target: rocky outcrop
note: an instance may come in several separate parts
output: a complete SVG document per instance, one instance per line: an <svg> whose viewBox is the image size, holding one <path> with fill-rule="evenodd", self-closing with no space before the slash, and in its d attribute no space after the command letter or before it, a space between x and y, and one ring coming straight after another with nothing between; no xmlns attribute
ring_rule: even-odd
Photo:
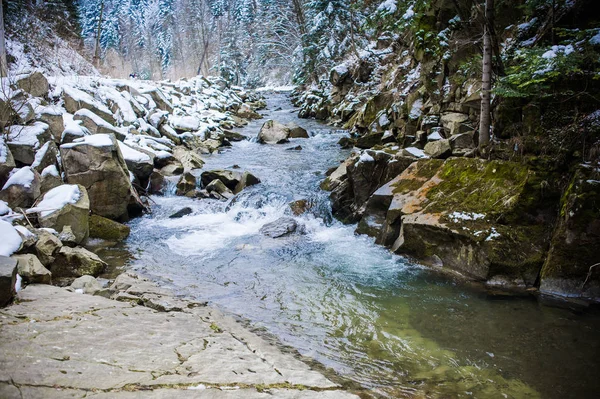
<svg viewBox="0 0 600 399"><path fill-rule="evenodd" d="M562 198L559 218L553 234L548 255L541 273L540 291L546 294L592 298L600 298L600 258L598 254L600 246L600 184L593 166L587 164L578 167L565 193Z"/></svg>
<svg viewBox="0 0 600 399"><path fill-rule="evenodd" d="M32 73L17 75L15 79L15 83L18 88L26 92L35 97L47 97L49 90L49 84L47 80L42 73L37 71Z"/></svg>
<svg viewBox="0 0 600 399"><path fill-rule="evenodd" d="M273 120L269 120L264 123L257 137L257 141L262 144L279 144L288 142L288 137L289 139L291 133L291 129L285 125Z"/></svg>
<svg viewBox="0 0 600 399"><path fill-rule="evenodd" d="M115 138L111 135L98 134L86 137L82 140L74 143L61 145L60 149L62 164L65 174L65 181L70 184L79 184L86 188L90 202L90 208L93 213L112 219L118 220L127 218L127 208L131 195L132 190L127 167Z"/></svg>
<svg viewBox="0 0 600 399"><path fill-rule="evenodd" d="M549 176L519 163L458 158L445 161L435 160L423 160L414 163L398 176L375 192L368 202L357 231L374 236L379 243L390 247L394 252L409 254L432 266L451 271L479 280L501 279L519 287L534 286L544 260L549 238L548 229L552 222L553 206L544 207L540 187ZM552 196L552 192L546 192L546 199Z"/></svg>

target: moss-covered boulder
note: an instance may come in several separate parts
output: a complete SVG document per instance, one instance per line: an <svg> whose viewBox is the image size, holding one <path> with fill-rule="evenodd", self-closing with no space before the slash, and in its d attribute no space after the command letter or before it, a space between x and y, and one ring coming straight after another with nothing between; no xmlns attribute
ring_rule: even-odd
<svg viewBox="0 0 600 399"><path fill-rule="evenodd" d="M415 162L401 174L384 186L377 190L369 200L357 232L375 236L380 243L390 246L394 252L409 254L430 265L457 272L477 280L488 280L495 276L519 286L530 286L534 284L544 261L549 238L550 219L541 217L540 213L551 214L551 209L543 210L548 204L541 199L540 185L543 180L541 175L523 163L457 158L445 161L435 160L423 160Z"/></svg>
<svg viewBox="0 0 600 399"><path fill-rule="evenodd" d="M550 250L541 274L540 292L550 294L600 299L600 173L592 167L580 166L576 171L562 199L560 214L552 239Z"/></svg>
<svg viewBox="0 0 600 399"><path fill-rule="evenodd" d="M96 238L108 240L116 240L120 241L125 239L129 236L130 232L129 226L111 220L98 215L91 215L89 218L89 234L90 238Z"/></svg>

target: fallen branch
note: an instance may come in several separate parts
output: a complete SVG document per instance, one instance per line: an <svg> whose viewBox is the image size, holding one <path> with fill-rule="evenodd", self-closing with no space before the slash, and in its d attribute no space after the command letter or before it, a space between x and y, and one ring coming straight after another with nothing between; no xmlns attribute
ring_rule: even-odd
<svg viewBox="0 0 600 399"><path fill-rule="evenodd" d="M588 281L591 277L592 273L592 269L595 267L600 266L600 263L597 263L591 266L590 267L585 280L582 285L581 289L583 290L585 287Z"/></svg>

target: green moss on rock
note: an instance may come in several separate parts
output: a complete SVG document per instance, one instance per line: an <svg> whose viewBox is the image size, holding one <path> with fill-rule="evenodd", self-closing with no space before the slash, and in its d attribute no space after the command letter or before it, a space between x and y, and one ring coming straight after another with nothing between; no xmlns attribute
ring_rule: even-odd
<svg viewBox="0 0 600 399"><path fill-rule="evenodd" d="M89 219L90 237L93 238L98 238L108 240L124 240L130 235L130 227L98 215L91 215Z"/></svg>

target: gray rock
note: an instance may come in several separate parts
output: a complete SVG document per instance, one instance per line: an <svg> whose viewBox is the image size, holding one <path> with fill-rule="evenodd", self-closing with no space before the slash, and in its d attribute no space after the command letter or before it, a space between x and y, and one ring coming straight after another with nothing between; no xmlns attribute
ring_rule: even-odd
<svg viewBox="0 0 600 399"><path fill-rule="evenodd" d="M450 145L450 141L447 139L440 140L429 142L425 145L424 152L428 155L433 158L445 158L449 157L452 153L452 149Z"/></svg>
<svg viewBox="0 0 600 399"><path fill-rule="evenodd" d="M0 200L7 202L10 208L15 209L19 207L24 208L29 208L40 195L41 191L41 178L38 172L34 169L30 167L24 167L15 172L7 182L4 187L0 192ZM21 176L29 182L25 184L25 181L20 179Z"/></svg>
<svg viewBox="0 0 600 399"><path fill-rule="evenodd" d="M0 255L0 307L4 307L11 301L14 296L15 292L15 286L17 270L17 260L12 258Z"/></svg>
<svg viewBox="0 0 600 399"><path fill-rule="evenodd" d="M83 248L79 247L74 248L63 246L56 255L56 259L51 267L51 271L54 277L80 277L84 275L88 275L97 276L106 268L107 264L103 261L95 254Z"/></svg>
<svg viewBox="0 0 600 399"><path fill-rule="evenodd" d="M48 125L42 122L36 122L30 126L13 125L8 128L7 144L11 151L14 160L26 165L30 165L34 162L36 152L45 142L52 140Z"/></svg>
<svg viewBox="0 0 600 399"><path fill-rule="evenodd" d="M24 281L30 284L51 284L52 275L50 271L46 268L44 266L36 256L31 254L25 254L21 255L14 255L11 257L17 261L17 271Z"/></svg>
<svg viewBox="0 0 600 399"><path fill-rule="evenodd" d="M72 289L78 292L90 295L94 295L103 288L101 284L94 277L90 275L84 275L74 280L70 287Z"/></svg>
<svg viewBox="0 0 600 399"><path fill-rule="evenodd" d="M235 194L239 193L241 191L246 187L260 183L260 180L255 176L249 172L245 172L225 170L214 170L210 171L202 172L201 179L202 185L206 187L210 183L215 179L219 180L230 190Z"/></svg>
<svg viewBox="0 0 600 399"><path fill-rule="evenodd" d="M186 171L180 178L177 184L176 195L184 195L188 192L196 189L196 177L192 174Z"/></svg>
<svg viewBox="0 0 600 399"><path fill-rule="evenodd" d="M290 130L289 138L308 138L310 137L307 131L294 122L291 122L286 125Z"/></svg>
<svg viewBox="0 0 600 399"><path fill-rule="evenodd" d="M55 260L54 255L62 248L63 244L57 237L52 234L42 230L40 230L38 235L38 239L35 245L35 250L38 258L44 266L48 266L52 264Z"/></svg>
<svg viewBox="0 0 600 399"><path fill-rule="evenodd" d="M286 217L282 217L273 222L265 224L260 228L259 232L264 235L269 237L276 238L286 236L293 233L297 231L301 233L304 227L300 225L292 218Z"/></svg>
<svg viewBox="0 0 600 399"><path fill-rule="evenodd" d="M90 131L90 133L95 134L101 133L104 134L113 134L121 141L125 139L125 135L123 131L102 118L102 117L87 109L81 109L75 113L74 120L78 120L82 121L82 125Z"/></svg>
<svg viewBox="0 0 600 399"><path fill-rule="evenodd" d="M290 128L278 122L272 120L268 120L268 121L264 123L258 135L257 139L259 143L264 144L278 144L286 142L290 136L291 132Z"/></svg>
<svg viewBox="0 0 600 399"><path fill-rule="evenodd" d="M206 186L206 191L212 194L215 193L224 198L224 199L228 199L233 197L234 195L232 191L227 188L223 182L217 179L215 179Z"/></svg>
<svg viewBox="0 0 600 399"><path fill-rule="evenodd" d="M17 75L16 80L16 86L20 89L25 91L35 97L47 97L49 90L49 84L47 80L42 73L37 71L29 74Z"/></svg>
<svg viewBox="0 0 600 399"><path fill-rule="evenodd" d="M78 89L64 86L63 89L63 95L64 105L67 111L73 114L82 109L87 109L107 122L111 125L115 125L116 121L111 111L103 104L88 94Z"/></svg>
<svg viewBox="0 0 600 399"><path fill-rule="evenodd" d="M62 231L65 226L69 226L74 236L74 241L77 245L87 239L89 235L89 223L90 201L86 188L81 185L77 185L80 195L79 199L73 204L68 203L59 209L39 212L38 220L41 227L51 228L57 231ZM61 186L46 193L43 198L45 199L54 195L65 186Z"/></svg>
<svg viewBox="0 0 600 399"><path fill-rule="evenodd" d="M49 126L49 130L55 143L60 143L61 141L62 134L64 130L64 121L61 109L54 110L49 107L45 107L42 111L40 111L37 117L38 120L45 123Z"/></svg>
<svg viewBox="0 0 600 399"><path fill-rule="evenodd" d="M124 219L128 217L127 207L131 196L132 188L128 169L120 151L116 139L111 135L104 136L113 143L107 146L99 146L86 142L67 144L61 145L60 150L63 168L66 182L70 184L79 184L85 187L89 196L90 208L94 213L112 219Z"/></svg>
<svg viewBox="0 0 600 399"><path fill-rule="evenodd" d="M173 154L174 158L178 160L181 164L185 170L199 169L203 167L204 162L200 156L195 152L187 149L181 146L178 146L173 149Z"/></svg>
<svg viewBox="0 0 600 399"><path fill-rule="evenodd" d="M173 162L175 163L171 163L165 166L160 169L160 173L164 176L173 176L182 174L184 172L184 168L182 164L177 161Z"/></svg>
<svg viewBox="0 0 600 399"><path fill-rule="evenodd" d="M57 158L59 150L54 141L47 141L36 153L35 158L32 166L38 173L42 173L45 168L52 165L57 166L58 164Z"/></svg>
<svg viewBox="0 0 600 399"><path fill-rule="evenodd" d="M9 147L4 142L4 140L0 140L0 159L2 159L2 162L0 162L0 186L3 186L7 179L8 181L9 174L16 166L15 162Z"/></svg>

